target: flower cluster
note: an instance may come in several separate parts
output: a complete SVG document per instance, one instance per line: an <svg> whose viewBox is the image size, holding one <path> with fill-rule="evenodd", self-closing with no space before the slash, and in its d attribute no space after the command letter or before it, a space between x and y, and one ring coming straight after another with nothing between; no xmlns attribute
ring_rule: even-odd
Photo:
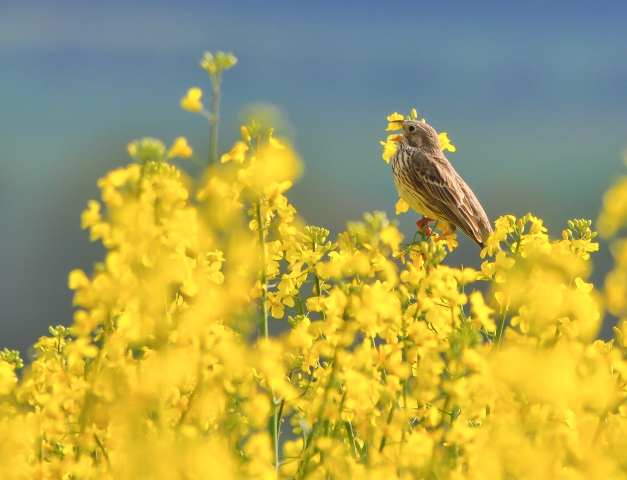
<svg viewBox="0 0 627 480"><path fill-rule="evenodd" d="M77 309L71 327L54 327L34 345L35 358L18 380L16 371L24 366L17 352L0 351L0 478L118 479L153 478L450 478L623 478L627 472L623 451L627 434L625 321L617 331L619 343L595 340L602 316L602 295L586 280L590 272L590 254L597 249L590 221L572 220L559 239L551 240L541 220L533 216L499 218L483 252L481 271L446 265L444 244L423 230L409 244L381 211L366 215L330 241L328 229L305 225L286 195L302 168L298 155L287 141L275 138L272 130L253 122L241 128L242 139L195 183L167 159L192 153L184 140L178 139L169 151L154 138L133 142L128 149L135 163L111 172L99 181L103 201L90 201L81 222L108 250L91 275L76 269L68 276ZM616 241L617 279L608 280L608 308L624 314L620 291L627 283L622 241ZM602 214L621 227L622 211L608 209ZM611 197L627 198L621 189Z"/></svg>
<svg viewBox="0 0 627 480"><path fill-rule="evenodd" d="M601 236L611 241L611 251L615 261L615 267L607 276L605 284L607 305L609 311L620 318L618 325L614 329L618 342L622 348L627 348L627 238L616 235L627 227L627 176L621 176L606 193L603 199L603 207L599 219L599 229ZM623 153L623 163L627 166L627 149Z"/></svg>

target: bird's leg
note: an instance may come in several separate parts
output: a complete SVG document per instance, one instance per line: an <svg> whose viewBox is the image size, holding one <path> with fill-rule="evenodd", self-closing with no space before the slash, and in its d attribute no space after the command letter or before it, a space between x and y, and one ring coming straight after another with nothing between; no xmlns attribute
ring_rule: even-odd
<svg viewBox="0 0 627 480"><path fill-rule="evenodd" d="M416 225L419 230L430 222L435 221L434 219L424 216L423 216L421 220L416 221Z"/></svg>
<svg viewBox="0 0 627 480"><path fill-rule="evenodd" d="M428 223L435 220L425 216L423 216L422 219L417 221L416 224L418 230L422 232L423 228L425 228L424 232L425 236L430 236L431 234L431 230L429 226L428 227Z"/></svg>

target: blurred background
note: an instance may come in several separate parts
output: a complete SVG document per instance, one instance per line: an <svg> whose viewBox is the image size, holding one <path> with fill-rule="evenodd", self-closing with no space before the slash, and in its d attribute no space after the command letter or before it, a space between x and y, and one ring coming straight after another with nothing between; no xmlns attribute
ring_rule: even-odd
<svg viewBox="0 0 627 480"><path fill-rule="evenodd" d="M276 106L289 125L282 133L291 136L305 163L305 173L289 198L308 222L331 229L333 239L350 220L359 220L366 211L385 210L408 236L415 231L416 214L393 215L397 196L389 167L381 158L380 140L386 139L386 116L397 111L408 115L412 107L438 131L446 131L458 151L446 155L478 196L492 221L502 214L524 215L528 211L544 219L553 237L559 237L569 218L597 218L604 190L625 169L619 160L627 139L627 3L570 1L486 2L259 1L0 2L0 346L24 351L53 325L71 323L73 310L66 275L76 267L91 272L93 262L103 258L104 249L80 229L80 214L89 198L98 198L96 180L110 170L130 162L124 148L131 140L145 136L158 137L168 145L178 136L185 136L202 159L207 154L207 121L180 108L178 103L192 85L209 92L209 78L197 65L204 51L232 51L240 62L224 75L220 147L225 152L238 137L241 112L258 102ZM450 264L480 267L479 249L464 236L458 249L445 260ZM595 258L594 283L600 286L612 260L604 243ZM611 319L607 319L601 336L611 336Z"/></svg>

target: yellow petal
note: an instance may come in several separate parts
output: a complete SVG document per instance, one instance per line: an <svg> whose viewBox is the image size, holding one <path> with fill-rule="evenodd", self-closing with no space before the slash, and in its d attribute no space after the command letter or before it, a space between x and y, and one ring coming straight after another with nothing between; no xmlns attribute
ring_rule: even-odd
<svg viewBox="0 0 627 480"><path fill-rule="evenodd" d="M249 149L248 145L241 141L237 141L230 152L222 155L221 158L221 163L225 163L231 160L237 163L242 163L245 159L246 153Z"/></svg>
<svg viewBox="0 0 627 480"><path fill-rule="evenodd" d="M505 304L507 303L507 302L505 294L502 292L496 292L494 295L497 301L502 308L506 308L509 306Z"/></svg>
<svg viewBox="0 0 627 480"><path fill-rule="evenodd" d="M382 155L382 157L388 164L392 158L393 158L396 151L397 147L396 143L388 140L387 142L380 142L380 144L384 147Z"/></svg>
<svg viewBox="0 0 627 480"><path fill-rule="evenodd" d="M387 119L390 123L386 129L386 131L392 131L401 129L403 127L397 122L404 120L404 116L396 112L391 115L387 117Z"/></svg>
<svg viewBox="0 0 627 480"><path fill-rule="evenodd" d="M180 104L182 108L192 112L200 111L204 107L200 101L201 96L202 98L202 92L200 88L194 87L189 89L186 96L182 98Z"/></svg>
<svg viewBox="0 0 627 480"><path fill-rule="evenodd" d="M407 212L409 209L409 205L401 198L396 204L396 215L399 215L400 213Z"/></svg>
<svg viewBox="0 0 627 480"><path fill-rule="evenodd" d="M577 287L577 291L580 293L588 294L589 293L593 290L594 285L591 283L587 283L583 281L581 277L578 277L575 279L575 283Z"/></svg>
<svg viewBox="0 0 627 480"><path fill-rule="evenodd" d="M193 153L192 148L188 145L185 137L179 137L175 139L175 140L172 146L168 152L166 157L170 158L177 157L186 158L190 157Z"/></svg>
<svg viewBox="0 0 627 480"><path fill-rule="evenodd" d="M86 288L90 286L90 281L86 275L83 271L79 269L75 269L70 272L68 281L68 285L71 290L76 290Z"/></svg>
<svg viewBox="0 0 627 480"><path fill-rule="evenodd" d="M269 140L270 145L274 148L277 149L285 149L285 146L280 143L279 140L275 139L274 137L270 137Z"/></svg>
<svg viewBox="0 0 627 480"><path fill-rule="evenodd" d="M447 136L447 132L443 132L439 134L439 137L441 145L443 151L448 149L449 151L453 152L457 151L456 150L455 146L451 143Z"/></svg>
<svg viewBox="0 0 627 480"><path fill-rule="evenodd" d="M405 117L397 112L394 112L393 114L387 117L387 119L389 122L402 121L404 118Z"/></svg>

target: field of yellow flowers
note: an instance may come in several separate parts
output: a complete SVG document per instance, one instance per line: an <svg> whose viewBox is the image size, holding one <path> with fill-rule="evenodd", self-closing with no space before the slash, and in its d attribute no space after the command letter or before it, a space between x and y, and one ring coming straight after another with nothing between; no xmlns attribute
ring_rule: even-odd
<svg viewBox="0 0 627 480"><path fill-rule="evenodd" d="M233 478L370 479L627 479L626 322L620 321L613 342L595 340L605 308L619 317L627 314L627 241L615 237L627 223L627 176L608 191L598 224L599 232L612 241L616 265L601 292L588 282L590 254L598 249L590 221L572 220L558 238L551 240L540 218L501 216L484 251L481 271L443 263L455 240L438 241L424 229L407 242L384 213L367 214L333 240L326 229L303 224L286 195L301 169L301 159L288 143L273 136L271 126L253 122L241 128L242 139L220 158L216 150L221 75L236 63L232 54L206 54L201 63L212 81L211 111L204 110L201 89L191 88L181 105L208 118L211 128L210 160L202 178L193 180L168 161L173 157L196 158L183 137L168 150L159 140L144 138L128 145L133 163L100 179L101 201L90 201L81 223L109 251L90 275L76 269L68 276L77 309L71 327L55 326L35 344L36 358L25 368L17 352L5 350L0 355L0 479L228 479ZM268 322L283 322L285 334L269 336ZM393 141L385 142L384 158L394 151Z"/></svg>

